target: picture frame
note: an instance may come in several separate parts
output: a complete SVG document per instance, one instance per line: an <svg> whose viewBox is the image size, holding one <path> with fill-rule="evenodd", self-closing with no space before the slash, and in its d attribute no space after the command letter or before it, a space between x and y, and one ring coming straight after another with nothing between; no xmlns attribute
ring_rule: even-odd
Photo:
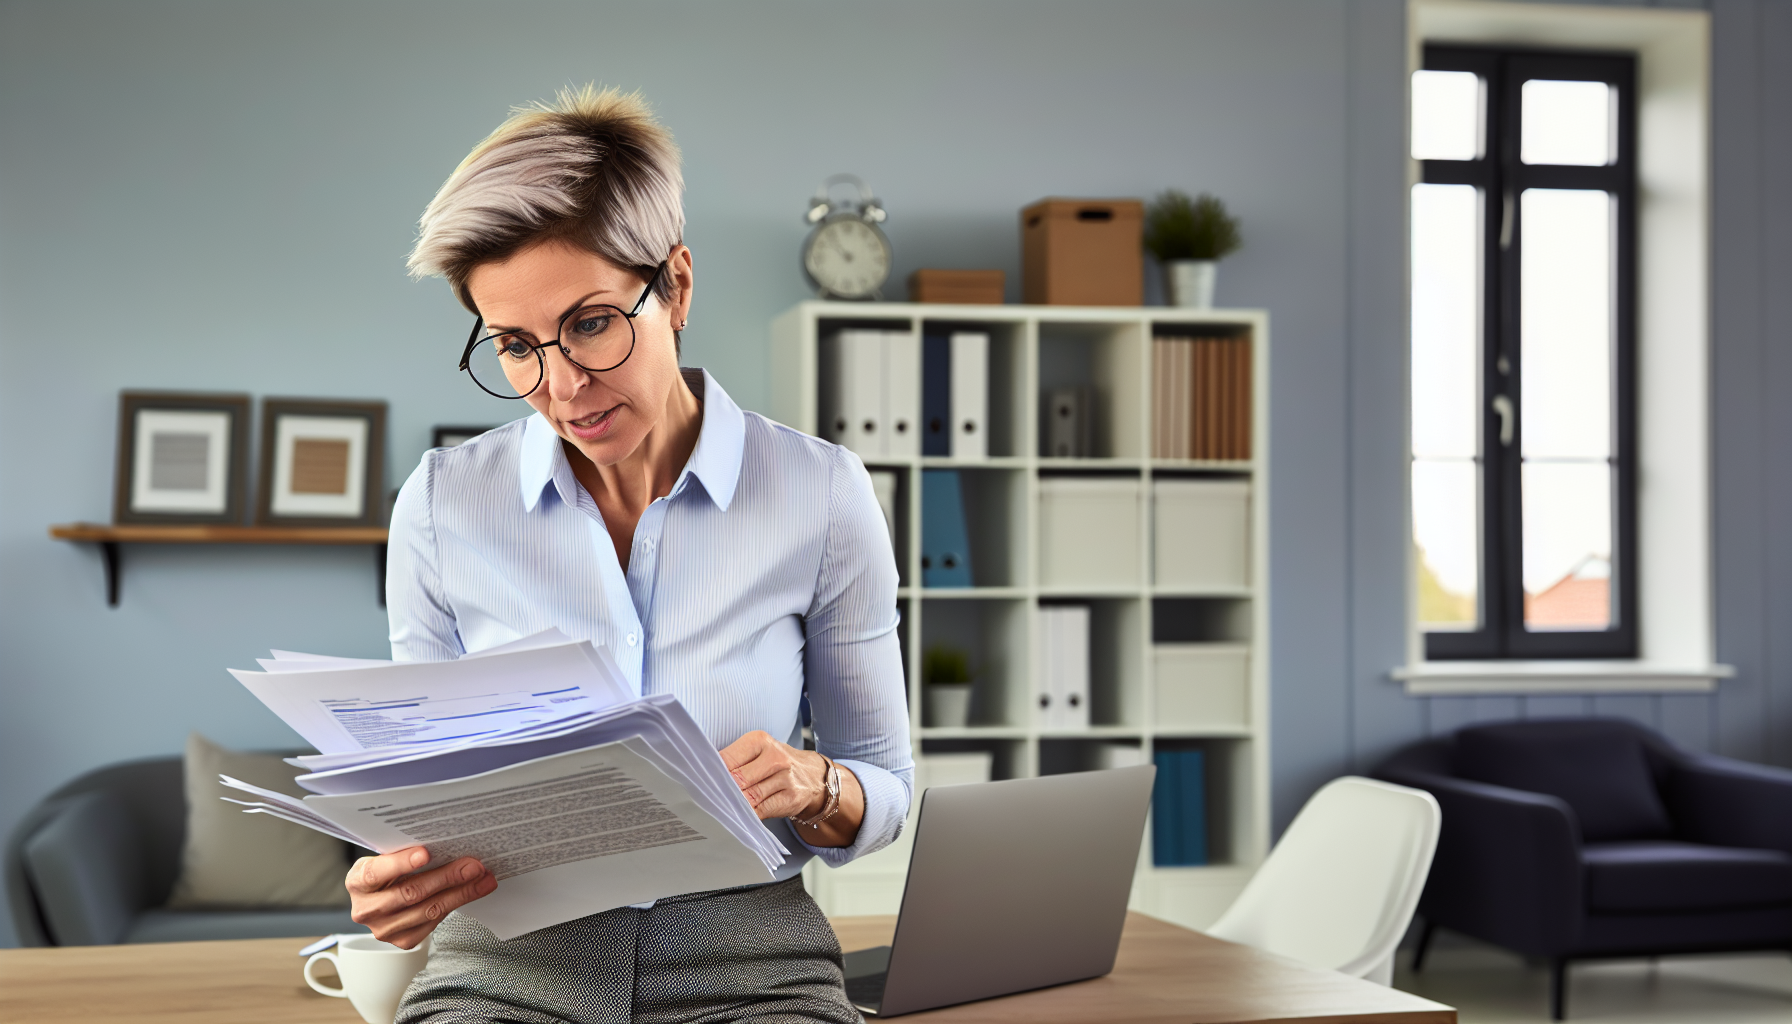
<svg viewBox="0 0 1792 1024"><path fill-rule="evenodd" d="M237 525L243 521L248 469L249 394L126 390L120 392L113 520L119 524L202 524Z"/></svg>
<svg viewBox="0 0 1792 1024"><path fill-rule="evenodd" d="M436 425L432 432L432 448L449 448L456 447L474 437L497 428L494 426Z"/></svg>
<svg viewBox="0 0 1792 1024"><path fill-rule="evenodd" d="M290 398L267 398L262 401L261 452L256 519L257 525L316 526L382 526L386 511L383 463L387 406L385 402Z"/></svg>

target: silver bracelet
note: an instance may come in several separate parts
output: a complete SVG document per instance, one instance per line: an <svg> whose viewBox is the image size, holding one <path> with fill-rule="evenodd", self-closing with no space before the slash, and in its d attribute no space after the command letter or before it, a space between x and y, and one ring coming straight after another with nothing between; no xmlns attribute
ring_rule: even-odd
<svg viewBox="0 0 1792 1024"><path fill-rule="evenodd" d="M841 783L838 765L824 755L820 755L828 765L824 785L826 795L823 807L817 815L805 820L793 815L788 819L799 827L809 827L817 830L820 824L839 811Z"/></svg>

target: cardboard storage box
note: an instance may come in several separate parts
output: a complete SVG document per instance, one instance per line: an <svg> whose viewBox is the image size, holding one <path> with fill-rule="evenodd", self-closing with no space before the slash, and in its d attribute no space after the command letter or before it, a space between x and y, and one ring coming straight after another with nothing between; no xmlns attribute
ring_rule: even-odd
<svg viewBox="0 0 1792 1024"><path fill-rule="evenodd" d="M987 304L998 305L1004 303L1005 273L1000 270L964 270L916 269L908 278L909 301L920 303L953 304Z"/></svg>
<svg viewBox="0 0 1792 1024"><path fill-rule="evenodd" d="M1137 306L1143 304L1142 202L1135 200L1084 200L1051 198L1040 201L1022 210L1023 272L1024 302L1032 304L1112 306Z"/></svg>
<svg viewBox="0 0 1792 1024"><path fill-rule="evenodd" d="M1229 589L1250 586L1250 484L1244 480L1155 479L1153 483L1153 526L1154 582L1160 587Z"/></svg>
<svg viewBox="0 0 1792 1024"><path fill-rule="evenodd" d="M1039 480L1039 584L1048 587L1138 587L1142 582L1139 512L1142 490L1139 478L1046 477Z"/></svg>
<svg viewBox="0 0 1792 1024"><path fill-rule="evenodd" d="M1249 725L1249 648L1247 644L1192 643L1188 644L1157 644L1153 648L1156 701L1154 721L1156 728L1211 728L1246 729Z"/></svg>

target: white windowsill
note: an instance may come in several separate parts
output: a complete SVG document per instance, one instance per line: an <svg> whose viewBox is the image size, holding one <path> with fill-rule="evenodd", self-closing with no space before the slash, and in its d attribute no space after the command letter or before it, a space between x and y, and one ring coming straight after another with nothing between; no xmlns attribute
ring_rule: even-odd
<svg viewBox="0 0 1792 1024"><path fill-rule="evenodd" d="M1718 679L1734 677L1735 669L1730 665L1676 666L1633 661L1468 661L1426 662L1394 668L1389 677L1404 683L1408 695L1478 695L1704 692L1714 691Z"/></svg>

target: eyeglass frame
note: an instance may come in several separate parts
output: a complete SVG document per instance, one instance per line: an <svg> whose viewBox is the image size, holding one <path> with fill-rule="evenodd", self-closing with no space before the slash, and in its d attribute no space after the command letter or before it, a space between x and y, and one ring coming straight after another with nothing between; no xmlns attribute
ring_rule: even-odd
<svg viewBox="0 0 1792 1024"><path fill-rule="evenodd" d="M614 371L629 360L638 341L633 322L644 310L646 302L670 261L663 261L656 268L630 312L624 312L620 307L607 303L580 304L563 315L558 322L556 337L550 341L529 345L538 360L539 375L537 382L529 391L519 395L500 395L481 384L470 368L471 356L476 346L482 342L502 335L480 337L481 330L485 324L482 314L476 314L476 320L458 366L459 371L468 373L470 378L485 393L504 400L525 399L534 393L546 379L544 348L551 346L559 349L570 364L588 373L600 373ZM572 358L572 354L560 342L566 320L584 310L599 306L615 310L629 322L631 341L629 352L619 361L607 368L597 369L586 367Z"/></svg>

